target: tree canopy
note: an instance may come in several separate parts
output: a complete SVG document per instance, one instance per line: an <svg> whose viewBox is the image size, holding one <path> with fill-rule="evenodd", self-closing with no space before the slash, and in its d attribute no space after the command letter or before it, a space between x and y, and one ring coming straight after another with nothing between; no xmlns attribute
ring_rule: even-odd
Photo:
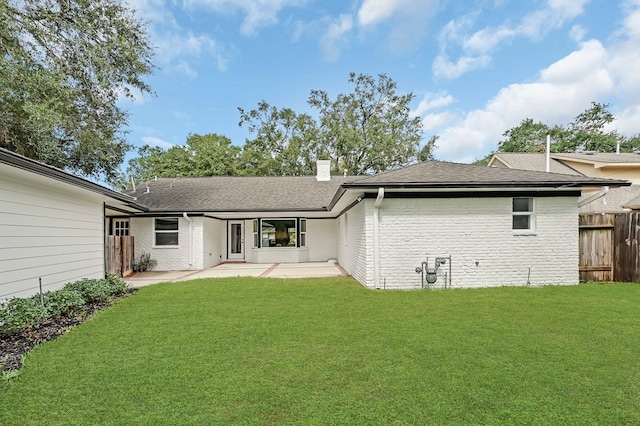
<svg viewBox="0 0 640 426"><path fill-rule="evenodd" d="M116 104L120 97L133 97L133 92L151 93L151 89L142 79L153 71L152 53L144 23L136 19L134 12L118 0L67 0L63 1L43 0L0 0L0 112L0 146L29 157L75 173L111 181L116 177L118 168L130 146L124 138L123 128L127 123L127 113Z"/></svg>
<svg viewBox="0 0 640 426"><path fill-rule="evenodd" d="M397 95L395 82L383 73L376 79L368 75L351 73L348 81L354 85L354 91L331 99L325 91L312 90L308 99L309 106L317 110L317 119L306 113L298 113L289 108L278 108L263 100L252 111L238 108L240 115L239 125L246 127L252 136L241 148L233 145L223 135L189 135L186 146L167 149L145 146L138 150L139 157L130 161L127 173L138 179L149 179L155 176L263 175L267 176L314 175L317 159L331 159L334 173L364 174L374 173L433 158L432 152L439 137L435 136L421 146L422 126L420 118L411 116L409 106L414 94ZM123 178L119 185L127 185Z"/></svg>
<svg viewBox="0 0 640 426"><path fill-rule="evenodd" d="M186 146L175 146L167 150L157 147L146 145L138 149L138 156L130 160L126 173L137 181L151 180L155 177L171 177L182 176L187 177L221 175L237 175L240 167L240 158L241 148L232 144L231 140L227 137L215 134L200 135L192 134L188 136ZM120 186L127 186L127 182L121 181Z"/></svg>
<svg viewBox="0 0 640 426"><path fill-rule="evenodd" d="M565 125L550 125L528 118L523 119L519 125L508 130L503 133L504 139L499 142L497 152L544 152L546 148L546 136L551 135L551 152L579 152L584 151L615 152L619 144L620 152L631 152L640 148L640 137L637 135L633 137L626 138L615 130L606 130L607 125L615 121L615 117L609 110L609 104L592 102L590 107L575 117L573 121ZM487 164L493 153L476 163Z"/></svg>

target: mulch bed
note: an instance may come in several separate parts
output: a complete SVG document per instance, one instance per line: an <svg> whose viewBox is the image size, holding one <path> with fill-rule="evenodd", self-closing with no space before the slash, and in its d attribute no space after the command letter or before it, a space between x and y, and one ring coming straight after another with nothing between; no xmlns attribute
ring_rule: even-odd
<svg viewBox="0 0 640 426"><path fill-rule="evenodd" d="M103 310L113 305L114 301L110 303L96 303L88 305L86 310L80 315L69 317L62 317L49 319L45 321L36 329L23 330L13 334L5 336L0 336L0 367L2 372L7 372L18 370L22 367L22 357L33 348L40 344L54 339L66 333L92 316L95 312ZM129 290L127 294L118 298L125 297L136 290Z"/></svg>

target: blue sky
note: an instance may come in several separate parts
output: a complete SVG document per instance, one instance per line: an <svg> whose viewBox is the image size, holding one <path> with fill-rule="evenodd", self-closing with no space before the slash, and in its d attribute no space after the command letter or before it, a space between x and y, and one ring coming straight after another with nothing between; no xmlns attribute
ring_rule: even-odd
<svg viewBox="0 0 640 426"><path fill-rule="evenodd" d="M470 162L495 150L503 132L528 117L551 124L565 124L596 101L609 103L617 119L612 127L631 137L640 131L640 0L328 0L127 0L147 22L152 42L157 47L155 61L159 68L148 80L156 94L120 103L131 113L128 140L136 146L147 144L165 147L184 144L189 133L219 133L241 146L251 135L239 125L238 107L251 110L263 99L277 108L289 107L300 113L314 112L306 103L311 89L325 90L331 97L352 91L348 73L386 74L397 82L398 93L413 92L412 113L423 119L425 142L433 135L441 136L434 156L443 161Z"/></svg>

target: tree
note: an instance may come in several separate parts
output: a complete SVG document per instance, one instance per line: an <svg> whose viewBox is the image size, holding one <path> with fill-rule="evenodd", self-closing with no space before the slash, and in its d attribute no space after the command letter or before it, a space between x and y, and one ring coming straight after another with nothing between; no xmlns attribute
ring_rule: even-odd
<svg viewBox="0 0 640 426"><path fill-rule="evenodd" d="M550 135L553 142L551 146L551 152L575 152L586 151L615 152L618 143L622 152L630 152L640 147L640 141L637 136L628 139L621 135L615 130L605 131L605 127L614 121L615 117L609 110L609 104L603 104L592 101L591 106L577 116L572 122L565 126L557 125L550 126L541 122L535 122L530 118L523 119L519 125L504 132L505 139L498 143L498 152L544 152L546 148L546 135ZM492 154L481 160L476 163L488 162Z"/></svg>
<svg viewBox="0 0 640 426"><path fill-rule="evenodd" d="M298 114L288 108L279 109L270 105L264 100L258 104L258 108L248 112L239 107L240 117L239 126L246 125L251 133L255 133L255 139L247 140L243 148L241 174L272 176L299 175L312 175L317 154L317 123L308 114Z"/></svg>
<svg viewBox="0 0 640 426"><path fill-rule="evenodd" d="M155 177L172 177L181 176L188 177L222 175L237 175L240 167L240 160L241 148L232 144L231 140L225 136L214 134L200 135L191 133L188 137L185 146L175 146L165 150L161 148L145 145L138 149L138 156L130 160L127 169L127 175L132 176L134 180L139 182L153 179ZM119 187L123 189L127 187L129 182L125 179L121 179L118 183Z"/></svg>
<svg viewBox="0 0 640 426"><path fill-rule="evenodd" d="M410 116L409 104L413 98L413 94L396 95L396 83L384 74L379 75L377 80L369 75L350 73L349 82L355 85L353 93L339 94L334 100L323 90L312 90L308 99L308 104L319 112L317 121L308 114L299 114L288 108L279 109L262 100L254 110L248 111L239 108L241 117L240 126L246 125L255 138L246 141L243 152L244 173L270 175L313 175L316 159L331 159L334 174L346 171L351 174L374 173L402 166L420 159L432 159L432 151L437 137L423 146L419 153L419 145L422 138L422 124L419 118Z"/></svg>
<svg viewBox="0 0 640 426"><path fill-rule="evenodd" d="M127 124L127 113L116 104L120 97L133 97L133 92L151 93L150 87L141 79L152 72L152 50L143 23L136 19L133 11L117 0L4 0L0 0L0 112L0 146L29 157L86 176L113 181L117 176L117 170L130 146L124 139L123 127Z"/></svg>
<svg viewBox="0 0 640 426"><path fill-rule="evenodd" d="M377 81L372 76L364 74L355 75L352 71L348 82L355 85L354 92L347 94L340 94L332 101L325 91L313 90L308 100L309 104L319 111L318 150L333 160L334 171L339 172L345 170L351 174L375 173L405 165L416 160L417 151L423 134L420 117L411 117L409 105L414 96L412 93L401 95L396 94L396 82L384 74L380 74Z"/></svg>

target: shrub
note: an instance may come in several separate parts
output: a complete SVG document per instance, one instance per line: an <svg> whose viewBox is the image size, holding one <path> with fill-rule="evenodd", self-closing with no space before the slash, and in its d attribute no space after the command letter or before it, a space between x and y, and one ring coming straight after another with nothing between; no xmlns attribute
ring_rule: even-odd
<svg viewBox="0 0 640 426"><path fill-rule="evenodd" d="M87 303L99 303L111 301L114 296L124 295L128 287L125 282L118 278L111 277L108 279L84 279L66 284L63 288L65 290L70 290L79 292Z"/></svg>
<svg viewBox="0 0 640 426"><path fill-rule="evenodd" d="M157 264L157 260L151 257L150 253L143 252L133 263L133 270L136 272L143 272L147 270L153 269Z"/></svg>
<svg viewBox="0 0 640 426"><path fill-rule="evenodd" d="M71 316L83 311L86 304L85 300L80 292L73 290L63 290L56 291L49 291L43 294L44 304L47 317ZM40 304L40 295L36 295L32 297Z"/></svg>
<svg viewBox="0 0 640 426"><path fill-rule="evenodd" d="M109 276L107 280L110 291L113 296L120 296L126 294L129 288L127 283L121 279L115 276Z"/></svg>
<svg viewBox="0 0 640 426"><path fill-rule="evenodd" d="M18 331L24 329L37 327L46 316L46 312L42 307L39 301L37 302L32 298L14 298L4 304L0 310L0 335L7 335Z"/></svg>

